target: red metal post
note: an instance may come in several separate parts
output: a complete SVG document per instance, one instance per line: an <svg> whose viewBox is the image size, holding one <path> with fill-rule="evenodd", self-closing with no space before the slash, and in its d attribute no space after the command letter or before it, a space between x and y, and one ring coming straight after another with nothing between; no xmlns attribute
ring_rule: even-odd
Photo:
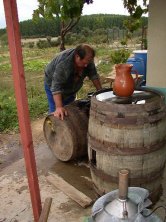
<svg viewBox="0 0 166 222"><path fill-rule="evenodd" d="M23 59L21 45L21 41L19 27L17 8L16 0L3 0L7 27L8 38L10 55L12 67L13 76L14 80L14 84L18 115L20 132L21 136L21 140L23 148L26 168L29 186L34 217L35 221L38 221L42 210L41 205L40 190L39 188L37 172L35 158L32 136L30 121L27 96L26 91L26 85L24 72Z"/></svg>

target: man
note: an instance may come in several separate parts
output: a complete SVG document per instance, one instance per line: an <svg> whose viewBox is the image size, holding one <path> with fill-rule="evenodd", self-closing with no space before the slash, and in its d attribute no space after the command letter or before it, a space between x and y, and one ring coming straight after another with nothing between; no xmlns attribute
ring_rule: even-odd
<svg viewBox="0 0 166 222"><path fill-rule="evenodd" d="M53 115L63 120L67 113L67 112L64 106L74 101L77 93L82 86L84 78L88 76L95 86L96 90L100 90L102 87L95 67L94 60L95 52L93 48L86 44L81 44L83 45L79 45L74 49L68 49L62 52L56 57L46 66L45 71L45 90L47 95L49 106L49 112L55 114Z"/></svg>

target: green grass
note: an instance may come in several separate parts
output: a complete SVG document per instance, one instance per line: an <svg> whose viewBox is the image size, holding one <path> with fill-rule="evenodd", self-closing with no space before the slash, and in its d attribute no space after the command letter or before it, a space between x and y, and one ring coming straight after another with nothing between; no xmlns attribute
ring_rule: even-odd
<svg viewBox="0 0 166 222"><path fill-rule="evenodd" d="M95 48L96 50L96 56L99 58L104 58L102 57L106 58L110 58L111 52L112 52L112 48L107 45L100 45Z"/></svg>
<svg viewBox="0 0 166 222"><path fill-rule="evenodd" d="M7 55L0 55L0 64L9 60L9 56Z"/></svg>
<svg viewBox="0 0 166 222"><path fill-rule="evenodd" d="M47 101L43 85L44 69L45 65L59 52L59 48L54 48L40 49L34 48L30 49L24 47L23 49L24 67L28 100L30 115L31 119L34 119L46 113L48 109ZM15 97L14 95L13 80L10 61L8 50L7 46L6 48L0 48L0 90L0 132L10 131L18 129L18 122ZM112 64L110 58L111 49L103 45L96 47L96 61L102 60L102 62L98 65L97 69L99 74L103 76L108 76L112 68ZM77 98L86 98L88 92L92 92L96 90L95 89L90 81L86 80L85 81L84 85L77 95ZM69 46L65 47L69 48ZM71 47L75 46L70 46Z"/></svg>
<svg viewBox="0 0 166 222"><path fill-rule="evenodd" d="M41 72L39 71L44 70L44 68L49 61L50 60L38 59L34 59L36 60L26 61L24 62L24 66L25 72Z"/></svg>
<svg viewBox="0 0 166 222"><path fill-rule="evenodd" d="M16 107L16 103L15 99L13 95L13 91L11 90L6 90L0 93L0 120L1 118L0 125L0 132L5 131L9 131L7 130L11 129L13 130L18 128L18 121Z"/></svg>

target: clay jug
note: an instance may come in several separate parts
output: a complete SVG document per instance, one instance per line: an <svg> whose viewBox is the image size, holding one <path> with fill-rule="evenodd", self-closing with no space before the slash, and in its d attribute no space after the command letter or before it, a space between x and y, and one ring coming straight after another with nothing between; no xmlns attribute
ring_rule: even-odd
<svg viewBox="0 0 166 222"><path fill-rule="evenodd" d="M116 75L115 80L113 86L113 90L115 94L116 95L120 97L129 97L133 94L135 85L134 80L131 74L131 70L133 65L131 64L117 64L116 66L115 64ZM136 74L137 77L135 78L138 78L138 75Z"/></svg>

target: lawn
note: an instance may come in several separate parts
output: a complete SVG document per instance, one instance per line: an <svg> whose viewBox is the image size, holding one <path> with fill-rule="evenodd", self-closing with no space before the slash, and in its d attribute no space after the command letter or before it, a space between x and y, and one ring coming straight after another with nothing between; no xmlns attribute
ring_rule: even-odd
<svg viewBox="0 0 166 222"><path fill-rule="evenodd" d="M22 47L24 67L28 99L30 115L32 120L43 115L46 115L48 107L45 92L43 88L43 79L44 75L43 71L45 66L59 51L58 47L51 48L39 49L35 47L34 48ZM8 47L2 47L1 45L0 50L0 90L1 88L0 95L0 132L9 131L18 129L17 113L14 93L13 82L10 59L8 49ZM100 79L104 80L106 76L110 75L112 68L112 63L110 57L111 52L112 48L107 45L99 45L93 47L96 49L96 53L95 64L96 62L98 72L102 78ZM88 92L94 91L93 86L89 80L85 80L84 87L78 92L77 98L86 98ZM69 49L69 46L65 47ZM104 81L102 81L105 87Z"/></svg>

